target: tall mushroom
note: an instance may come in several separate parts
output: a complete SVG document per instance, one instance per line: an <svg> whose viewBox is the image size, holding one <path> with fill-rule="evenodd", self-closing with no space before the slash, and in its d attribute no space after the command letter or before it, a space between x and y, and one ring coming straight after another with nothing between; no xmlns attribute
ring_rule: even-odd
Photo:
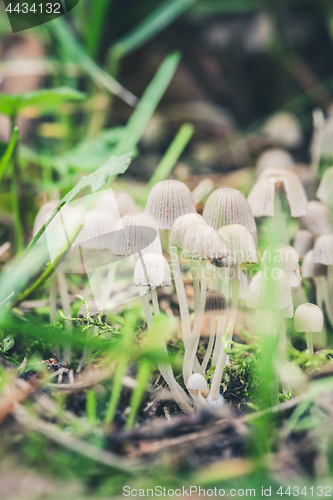
<svg viewBox="0 0 333 500"><path fill-rule="evenodd" d="M321 333L323 326L323 314L320 308L312 303L306 303L301 305L296 309L294 319L294 324L296 332L306 332L307 349L312 353L314 352L313 345L313 333Z"/></svg>
<svg viewBox="0 0 333 500"><path fill-rule="evenodd" d="M185 384L193 370L193 366L200 335L200 331L206 297L206 260L227 257L229 252L226 244L222 237L209 225L201 223L197 223L192 225L186 230L183 242L184 251L188 253L189 257L193 259L201 262L201 280L200 301L195 310L195 318L193 330L189 340L187 348L185 348L185 352L183 370Z"/></svg>

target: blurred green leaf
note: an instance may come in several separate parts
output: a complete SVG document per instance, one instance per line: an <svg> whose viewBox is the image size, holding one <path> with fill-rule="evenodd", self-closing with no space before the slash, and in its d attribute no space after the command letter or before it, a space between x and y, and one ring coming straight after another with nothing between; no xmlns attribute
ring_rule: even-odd
<svg viewBox="0 0 333 500"><path fill-rule="evenodd" d="M58 43L62 50L66 53L73 63L81 66L84 70L99 87L105 88L112 93L116 95L126 102L131 106L135 106L137 102L137 98L133 94L128 91L113 78L98 66L86 53L76 39L69 24L61 18L59 18L52 21L49 26L57 40Z"/></svg>
<svg viewBox="0 0 333 500"><path fill-rule="evenodd" d="M81 191L87 187L91 187L92 192L95 192L105 185L108 179L118 174L124 173L127 169L131 160L131 153L128 153L122 156L113 156L99 168L97 170L86 176L82 177L78 184L68 193L62 199L58 206L31 242L28 248L32 247L38 240L44 232L46 227L50 223L62 206L68 203Z"/></svg>
<svg viewBox="0 0 333 500"><path fill-rule="evenodd" d="M97 1L91 2L90 8L89 19L90 17L89 29L86 30L86 45L87 51L91 57L97 56L96 55L99 47L102 40L101 33L103 33L105 24L107 21L107 13L111 3L112 3L112 0L99 0Z"/></svg>
<svg viewBox="0 0 333 500"><path fill-rule="evenodd" d="M95 390L91 389L87 391L86 396L86 411L88 420L91 425L96 425L97 419L97 406L96 395Z"/></svg>
<svg viewBox="0 0 333 500"><path fill-rule="evenodd" d="M147 189L147 195L152 187L158 182L166 179L175 165L179 158L192 136L194 131L194 127L188 123L182 126L174 139L163 157L157 166L148 184Z"/></svg>
<svg viewBox="0 0 333 500"><path fill-rule="evenodd" d="M111 57L118 59L122 58L138 48L165 28L194 4L198 0L169 0L158 7L131 31L116 42L111 48Z"/></svg>
<svg viewBox="0 0 333 500"><path fill-rule="evenodd" d="M131 116L124 130L124 135L114 150L114 154L118 155L133 151L143 134L148 123L174 75L180 59L180 55L177 51L167 56L158 69L153 79L149 84L135 110Z"/></svg>
<svg viewBox="0 0 333 500"><path fill-rule="evenodd" d="M18 134L18 127L14 127L14 128L11 139L9 143L3 156L0 161L0 182L12 156L16 142L17 142Z"/></svg>
<svg viewBox="0 0 333 500"><path fill-rule="evenodd" d="M126 426L128 428L132 428L135 422L136 417L141 403L147 386L148 384L151 372L151 363L147 359L143 358L140 363L136 379L136 385L133 390L130 402L130 412L127 419Z"/></svg>
<svg viewBox="0 0 333 500"><path fill-rule="evenodd" d="M15 116L26 107L31 106L42 107L44 111L47 109L56 109L63 101L78 100L83 100L87 96L83 93L67 87L59 87L61 88L46 89L20 94L1 94L0 99L0 112L9 116Z"/></svg>
<svg viewBox="0 0 333 500"><path fill-rule="evenodd" d="M115 146L121 139L125 130L120 127L111 129L102 131L97 138L83 141L69 151L58 157L50 157L51 165L65 174L69 168L91 171L97 169L98 167L109 159Z"/></svg>

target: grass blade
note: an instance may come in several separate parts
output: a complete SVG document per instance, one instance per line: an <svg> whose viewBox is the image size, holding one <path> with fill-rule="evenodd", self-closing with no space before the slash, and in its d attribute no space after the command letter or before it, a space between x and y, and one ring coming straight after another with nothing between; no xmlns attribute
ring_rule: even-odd
<svg viewBox="0 0 333 500"><path fill-rule="evenodd" d="M1 160L0 163L0 183L3 176L11 158L18 138L18 134L19 130L18 127L14 127L11 139L8 145L4 155Z"/></svg>
<svg viewBox="0 0 333 500"><path fill-rule="evenodd" d="M192 124L187 123L182 126L155 170L148 184L147 191L149 194L150 189L158 182L166 179L169 175L171 171L174 166L194 133L194 128Z"/></svg>
<svg viewBox="0 0 333 500"><path fill-rule="evenodd" d="M148 86L143 95L135 110L131 116L124 130L124 135L116 147L113 153L115 155L120 155L128 152L133 151L143 134L150 119L169 84L174 75L180 59L180 55L177 51L167 56L160 66L153 79Z"/></svg>
<svg viewBox="0 0 333 500"><path fill-rule="evenodd" d="M104 27L107 20L107 13L111 3L112 3L112 0L100 0L91 3L90 20L89 27L86 31L86 45L87 51L91 57L95 57L98 51L102 38L100 33L104 33Z"/></svg>
<svg viewBox="0 0 333 500"><path fill-rule="evenodd" d="M91 389L87 391L86 396L86 409L87 417L89 422L92 426L96 425L97 421L97 406L96 395L95 390Z"/></svg>
<svg viewBox="0 0 333 500"><path fill-rule="evenodd" d="M173 22L178 17L193 5L198 0L169 0L158 7L131 31L116 42L111 48L111 59L120 59L137 49Z"/></svg>
<svg viewBox="0 0 333 500"><path fill-rule="evenodd" d="M151 372L151 363L146 359L142 359L139 366L137 375L136 380L137 384L132 393L130 404L130 412L126 422L126 426L128 429L133 427L135 420L149 380Z"/></svg>
<svg viewBox="0 0 333 500"><path fill-rule="evenodd" d="M67 53L73 62L80 65L84 70L98 86L106 89L120 98L125 102L134 108L137 102L137 98L103 70L86 54L72 33L70 26L62 19L58 18L52 22L49 26L57 40L63 51Z"/></svg>

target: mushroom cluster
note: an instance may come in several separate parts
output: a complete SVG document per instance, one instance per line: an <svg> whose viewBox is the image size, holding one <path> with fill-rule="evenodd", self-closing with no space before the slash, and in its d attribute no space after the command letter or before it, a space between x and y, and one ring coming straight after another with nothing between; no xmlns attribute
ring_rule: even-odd
<svg viewBox="0 0 333 500"><path fill-rule="evenodd" d="M266 333L278 337L278 364L286 367L288 338L285 323L286 318L294 318L295 332L305 332L308 351L313 353L317 338L312 336L323 329L323 309L333 326L333 228L329 204L333 194L333 167L327 170L317 192L318 200L308 201L304 187L294 168L292 157L281 150L274 150L260 159L259 176L247 198L240 191L227 187L221 187L211 192L205 204L202 215L198 214L192 193L184 183L174 180L159 181L150 191L143 214L138 212L134 200L125 193L116 195L118 219L114 221L113 204L106 193L102 193L97 203L84 216L85 226L72 247L79 248L85 273L83 248L94 252L96 268L103 252L107 252L114 260L134 257L134 284L138 289L145 318L150 331L160 312L160 287L173 287L177 295L183 345L183 384L176 380L168 355L167 341L162 332L157 344L163 355L157 365L175 401L184 412L189 413L206 406L217 410L225 403L221 391L221 383L225 367L229 362L240 309L250 315L252 311L272 311L276 320L273 326L262 325L261 330L270 329ZM313 280L316 290L317 305L307 303L302 297L302 277ZM52 211L54 203L43 206L36 220L35 233ZM115 276L107 275L103 287L100 281L101 295L109 295ZM299 230L292 238L287 227L289 217L299 220ZM52 319L55 319L55 287L50 296ZM286 393L293 389L281 380L282 390ZM263 251L260 260L257 245L258 239ZM179 316L174 306L169 313ZM167 233L168 245L162 245ZM280 369L277 365L276 372L278 378ZM294 317L294 304L298 306Z"/></svg>

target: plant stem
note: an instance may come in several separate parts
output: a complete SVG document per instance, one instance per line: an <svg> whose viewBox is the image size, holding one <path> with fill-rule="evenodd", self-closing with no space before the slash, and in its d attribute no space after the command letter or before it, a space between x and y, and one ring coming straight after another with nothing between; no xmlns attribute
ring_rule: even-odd
<svg viewBox="0 0 333 500"><path fill-rule="evenodd" d="M83 223L79 223L74 229L69 238L68 242L66 241L63 246L53 263L49 264L44 272L29 288L19 295L13 303L11 307L15 306L25 299L32 293L37 289L52 275L56 268L62 261L66 256L70 248L70 247L77 237L83 226Z"/></svg>
<svg viewBox="0 0 333 500"><path fill-rule="evenodd" d="M200 372L203 376L205 374L206 370L212 351L214 343L215 335L216 317L214 316L210 318L210 335L208 344L207 348L202 364L201 363L199 374Z"/></svg>
<svg viewBox="0 0 333 500"><path fill-rule="evenodd" d="M19 203L21 192L22 192L20 182L19 158L18 155L18 141L16 141L13 147L12 158L13 156L13 165L12 176L11 193L12 207L14 218L14 225L16 246L16 250L19 255L23 250L24 244L23 231L21 219L20 206L20 201ZM16 116L11 117L11 128L14 134L16 127Z"/></svg>
<svg viewBox="0 0 333 500"><path fill-rule="evenodd" d="M227 358L227 355L222 345L220 351L212 381L210 395L210 399L215 400L219 398L220 392L220 387L222 379L223 373ZM227 330L227 340L229 344L231 342L233 330L232 323L230 320ZM226 320L226 316L223 316L224 320Z"/></svg>
<svg viewBox="0 0 333 500"><path fill-rule="evenodd" d="M212 358L211 365L212 366L216 366L219 355L222 348L222 344L221 339L225 332L226 320L226 315L223 315L218 318L216 335L216 339Z"/></svg>
<svg viewBox="0 0 333 500"><path fill-rule="evenodd" d="M169 253L172 265L173 273L177 295L178 297L182 328L183 338L185 349L191 335L191 328L189 312L185 290L184 284L182 279L180 267L178 259L177 247L173 246L169 246Z"/></svg>
<svg viewBox="0 0 333 500"><path fill-rule="evenodd" d="M185 413L189 414L193 412L193 410L189 404L185 401L188 399L185 391L181 388L177 382L174 377L173 371L170 363L165 363L165 365L158 362L157 364L160 371L164 379L167 383L169 387L173 397L179 406ZM143 307L146 319L148 325L148 329L152 325L153 319L148 299L146 295L142 295L141 300ZM162 333L161 335L160 346L165 355L168 356L166 344ZM156 294L156 289L152 289L151 292ZM159 312L159 307L157 312Z"/></svg>

